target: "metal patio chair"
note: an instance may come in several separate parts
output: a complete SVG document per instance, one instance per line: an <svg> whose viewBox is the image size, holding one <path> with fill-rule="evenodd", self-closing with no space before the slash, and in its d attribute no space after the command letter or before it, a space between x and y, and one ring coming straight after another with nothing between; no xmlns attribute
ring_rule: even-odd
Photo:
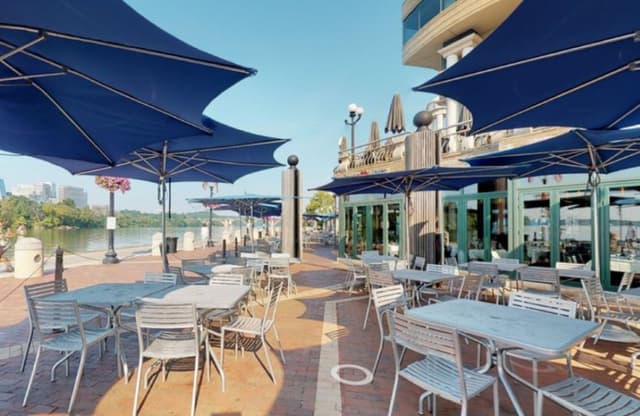
<svg viewBox="0 0 640 416"><path fill-rule="evenodd" d="M471 276L479 276L483 277L478 294L478 298L484 291L491 291L495 299L496 304L498 304L501 298L504 303L505 295L504 290L505 280L498 274L498 265L494 263L481 262L477 261L468 262L468 274Z"/></svg>
<svg viewBox="0 0 640 416"><path fill-rule="evenodd" d="M286 364L279 335L276 326L276 318L277 308L283 284L281 282L276 286L272 286L269 291L268 298L265 307L264 314L262 318L243 316L237 316L234 320L220 328L220 347L221 351L220 362L222 369L224 362L225 333L231 333L235 334L235 352L236 358L239 342L239 336L248 336L260 339L260 345L264 350L267 363L269 376L274 384L276 383L275 374L272 367L268 349L274 350L265 337L272 328L278 344L280 354L283 364ZM257 350L253 352L257 356Z"/></svg>
<svg viewBox="0 0 640 416"><path fill-rule="evenodd" d="M274 258L272 257L269 262L268 267L268 284L269 288L273 287L275 281L279 281L287 284L287 296L289 297L292 289L297 295L297 289L290 270L289 257Z"/></svg>
<svg viewBox="0 0 640 416"><path fill-rule="evenodd" d="M640 414L640 400L581 377L574 376L556 383L543 387L539 389L535 406L535 416L543 416L543 402L546 397L575 415L594 416L631 416Z"/></svg>
<svg viewBox="0 0 640 416"><path fill-rule="evenodd" d="M454 275L460 275L459 270L457 266L437 264L426 264L426 272L431 272ZM437 297L444 291L427 284L423 284L417 289L416 296L417 301L419 302L424 299L423 296L428 296Z"/></svg>
<svg viewBox="0 0 640 416"><path fill-rule="evenodd" d="M37 370L38 363L43 350L51 350L64 353L63 357L54 364L51 371L51 381L55 381L55 370L59 364L68 359L74 352L80 352L80 360L67 412L72 412L89 348L94 345L98 345L111 336L115 336L116 359L118 360L120 347L118 331L112 327L91 327L84 324L78 304L74 301L49 301L32 297L30 309L33 314L33 319L38 347L33 367L23 401L22 406L26 406L28 398ZM66 328L65 332L55 332L62 328Z"/></svg>
<svg viewBox="0 0 640 416"><path fill-rule="evenodd" d="M573 377L573 371L571 363L571 351L561 354L540 354L522 349L508 350L505 354L505 370L514 378L520 382L533 388L535 397L535 390L538 386L538 362L564 358L569 376ZM508 306L511 307L530 310L562 316L571 318L575 318L577 306L574 301L559 299L543 295L538 295L521 291L515 291L510 294ZM510 369L508 363L514 358L519 360L530 361L532 366L532 381L531 384L515 373L512 366Z"/></svg>
<svg viewBox="0 0 640 416"><path fill-rule="evenodd" d="M385 342L390 341L389 331L385 329L385 317L387 313L391 311L404 310L408 308L408 301L405 295L404 287L400 284L373 289L372 296L379 327L380 341L378 350L372 372L374 377L380 362ZM387 327L388 329L388 320Z"/></svg>
<svg viewBox="0 0 640 416"><path fill-rule="evenodd" d="M396 395L400 376L425 391L420 398L419 405L419 414L423 414L423 399L429 397L431 401L432 414L436 416L437 410L436 400L438 396L461 405L461 415L466 416L469 412L469 400L492 386L493 392L494 415L499 415L498 381L495 377L463 367L460 338L456 330L409 317L395 312L390 312L390 331L396 372L387 416L393 415ZM414 351L426 357L402 368L400 348Z"/></svg>
<svg viewBox="0 0 640 416"><path fill-rule="evenodd" d="M66 279L59 279L41 283L24 286L25 299L27 306L30 325L29 333L23 355L20 368L20 372L24 372L28 356L32 343L35 330L35 322L31 305L31 300L58 293L68 291L67 283ZM81 319L83 323L87 323L105 316L106 312L81 309ZM62 326L54 329L61 330L66 330L68 327ZM66 367L68 373L68 363L65 362Z"/></svg>
<svg viewBox="0 0 640 416"><path fill-rule="evenodd" d="M192 396L190 410L190 414L194 415L195 411L197 388L197 380L199 361L200 337L196 310L194 304L171 304L142 300L136 307L136 319L139 349L140 353L132 414L136 416L138 409L138 398L143 369L143 362L145 358L150 358L160 362L162 370L163 381L166 381L166 361L184 358L194 358L194 371ZM145 347L144 333L148 331L161 331ZM145 390L147 387L148 372L154 367L152 365L145 373Z"/></svg>
<svg viewBox="0 0 640 416"><path fill-rule="evenodd" d="M382 263L379 267L375 264L369 264L366 268L366 285L368 289L368 301L363 324L363 330L365 330L373 301L373 296L372 291L377 288L390 286L396 284L391 273L387 268L387 265ZM375 266L372 269L371 266Z"/></svg>
<svg viewBox="0 0 640 416"><path fill-rule="evenodd" d="M519 280L523 283L522 287L525 292L537 295L549 296L559 298L560 296L560 281L558 269L553 268L529 266L520 270L519 273ZM525 288L524 282L533 283L540 285L547 286L547 289L541 288Z"/></svg>

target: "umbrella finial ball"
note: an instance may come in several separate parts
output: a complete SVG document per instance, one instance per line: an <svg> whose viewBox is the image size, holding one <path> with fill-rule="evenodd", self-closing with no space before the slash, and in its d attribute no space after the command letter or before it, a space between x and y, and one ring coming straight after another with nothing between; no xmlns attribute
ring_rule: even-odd
<svg viewBox="0 0 640 416"><path fill-rule="evenodd" d="M430 125L433 120L433 116L431 112L429 111L424 110L417 113L416 114L413 119L413 122L416 128L419 130L426 128Z"/></svg>
<svg viewBox="0 0 640 416"><path fill-rule="evenodd" d="M288 163L290 167L295 167L299 162L299 158L295 155L290 155L287 160L287 164Z"/></svg>

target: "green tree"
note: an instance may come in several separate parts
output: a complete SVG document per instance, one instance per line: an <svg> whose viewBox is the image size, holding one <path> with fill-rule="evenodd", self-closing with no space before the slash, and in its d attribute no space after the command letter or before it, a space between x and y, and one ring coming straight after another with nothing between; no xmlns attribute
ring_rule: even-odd
<svg viewBox="0 0 640 416"><path fill-rule="evenodd" d="M334 201L334 197L331 193L324 191L317 191L313 196L305 208L305 212L309 214L322 214L333 213L335 205Z"/></svg>

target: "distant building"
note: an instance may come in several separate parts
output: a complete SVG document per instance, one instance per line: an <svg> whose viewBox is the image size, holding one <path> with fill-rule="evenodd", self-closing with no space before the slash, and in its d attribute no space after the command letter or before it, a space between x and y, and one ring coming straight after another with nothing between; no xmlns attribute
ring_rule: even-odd
<svg viewBox="0 0 640 416"><path fill-rule="evenodd" d="M107 205L91 205L90 207L92 211L105 215L107 214L109 206Z"/></svg>
<svg viewBox="0 0 640 416"><path fill-rule="evenodd" d="M87 193L84 189L80 187L64 186L60 186L58 190L58 202L62 202L65 200L69 199L73 201L76 207L81 208L87 206L88 202L88 197Z"/></svg>
<svg viewBox="0 0 640 416"><path fill-rule="evenodd" d="M55 200L56 196L55 184L51 182L39 182L41 183L29 184L18 184L12 188L12 195L17 196L23 196L38 202L47 202Z"/></svg>
<svg viewBox="0 0 640 416"><path fill-rule="evenodd" d="M0 178L0 200L6 198L7 196L7 194L4 180Z"/></svg>

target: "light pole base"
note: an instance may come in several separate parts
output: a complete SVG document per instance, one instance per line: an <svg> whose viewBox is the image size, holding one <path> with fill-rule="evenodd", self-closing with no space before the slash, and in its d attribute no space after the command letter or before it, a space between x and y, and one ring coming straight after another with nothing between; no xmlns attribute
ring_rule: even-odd
<svg viewBox="0 0 640 416"><path fill-rule="evenodd" d="M115 251L111 251L106 253L105 252L105 256L102 262L104 264L116 264L120 262L120 259L117 258L117 254Z"/></svg>
<svg viewBox="0 0 640 416"><path fill-rule="evenodd" d="M210 240L208 240L206 246L209 247L214 247L214 241Z"/></svg>

